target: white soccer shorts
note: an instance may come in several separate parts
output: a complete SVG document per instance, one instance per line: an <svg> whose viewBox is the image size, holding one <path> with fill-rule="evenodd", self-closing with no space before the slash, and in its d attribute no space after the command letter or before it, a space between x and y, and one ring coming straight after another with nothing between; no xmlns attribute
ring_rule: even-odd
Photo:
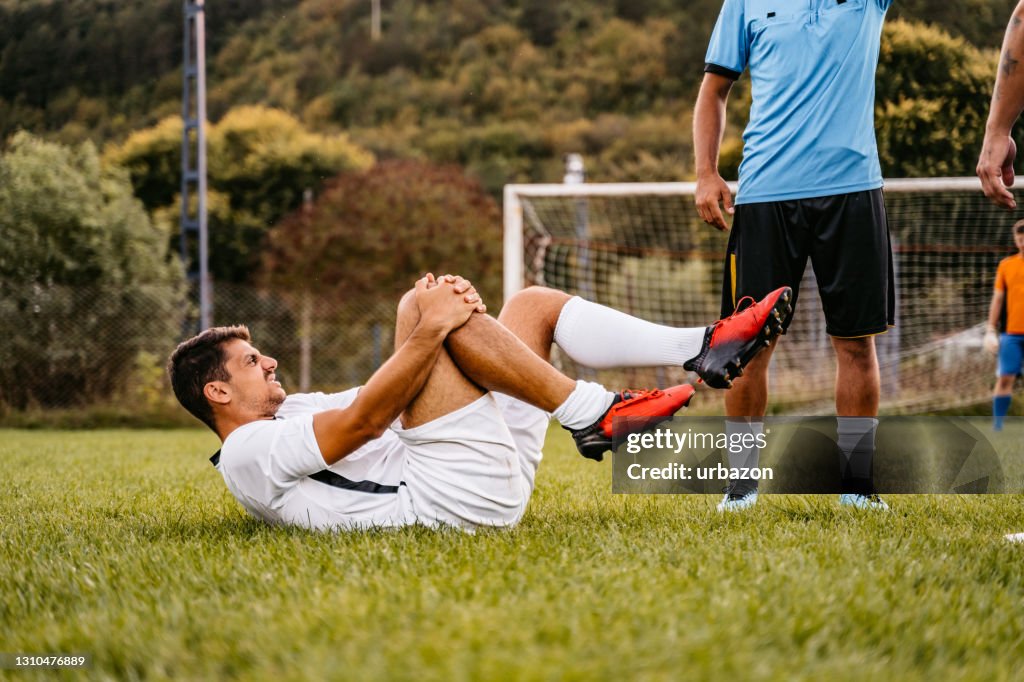
<svg viewBox="0 0 1024 682"><path fill-rule="evenodd" d="M403 429L397 422L392 428L406 447L402 473L411 513L416 522L431 525L447 524L470 529L477 527L505 527L513 525L521 519L532 492L550 417L546 412L503 394L488 393L467 406L413 429Z"/></svg>

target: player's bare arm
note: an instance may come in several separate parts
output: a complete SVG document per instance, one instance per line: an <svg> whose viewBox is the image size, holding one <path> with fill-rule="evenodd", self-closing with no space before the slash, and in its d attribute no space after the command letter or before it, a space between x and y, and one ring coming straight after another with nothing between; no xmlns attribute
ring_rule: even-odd
<svg viewBox="0 0 1024 682"><path fill-rule="evenodd" d="M726 120L726 102L733 83L731 79L715 73L705 73L694 110L694 143L697 179L695 198L698 213L703 220L721 230L729 230L721 206L730 215L734 213L731 190L718 172L719 153Z"/></svg>
<svg viewBox="0 0 1024 682"><path fill-rule="evenodd" d="M335 463L371 440L379 437L412 401L421 390L434 367L445 339L451 331L463 325L482 303L475 292L467 293L472 287L465 279L457 292L454 281L436 280L431 275L416 282L415 298L421 316L409 338L360 390L354 402L348 408L324 411L313 416L314 433L324 459L328 465Z"/></svg>
<svg viewBox="0 0 1024 682"><path fill-rule="evenodd" d="M1014 196L1008 189L1014 182L1013 162L1016 152L1016 147L1010 135L1014 123L1024 108L1024 15L1024 0L1020 1L1010 19L1004 38L984 140L978 163L977 170L985 195L998 205L1011 209L1016 207Z"/></svg>

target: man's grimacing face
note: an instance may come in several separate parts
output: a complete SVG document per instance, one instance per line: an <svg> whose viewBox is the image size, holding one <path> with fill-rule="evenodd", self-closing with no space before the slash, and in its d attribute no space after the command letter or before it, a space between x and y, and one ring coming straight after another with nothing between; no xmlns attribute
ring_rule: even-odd
<svg viewBox="0 0 1024 682"><path fill-rule="evenodd" d="M225 366L231 378L227 383L232 393L232 402L236 407L257 413L262 416L273 416L287 395L274 374L278 364L274 358L263 355L249 343L240 339L235 339L223 346L226 357Z"/></svg>
<svg viewBox="0 0 1024 682"><path fill-rule="evenodd" d="M1016 246L1021 253L1024 253L1024 228L1019 228L1014 230L1014 241Z"/></svg>

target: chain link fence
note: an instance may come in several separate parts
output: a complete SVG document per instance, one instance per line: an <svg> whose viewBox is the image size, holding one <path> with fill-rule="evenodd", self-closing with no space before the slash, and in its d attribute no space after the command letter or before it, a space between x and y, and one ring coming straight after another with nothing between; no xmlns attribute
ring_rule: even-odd
<svg viewBox="0 0 1024 682"><path fill-rule="evenodd" d="M28 290L0 301L0 418L9 424L19 424L18 415L105 409L127 414L186 414L175 403L163 367L175 345L195 332L197 313L186 292L134 288L50 286L31 284ZM387 303L353 300L333 300L314 294L295 294L227 283L215 283L213 319L216 325L246 324L252 333L254 346L279 360L278 375L289 392L304 390L336 391L363 383L393 351L396 302Z"/></svg>
<svg viewBox="0 0 1024 682"><path fill-rule="evenodd" d="M262 352L277 359L280 364L276 373L289 392L336 391L363 384L392 353L397 298L391 302L376 302L363 299L337 300L311 293L288 293L230 284L216 284L214 290L214 325L246 324L249 328L255 345Z"/></svg>

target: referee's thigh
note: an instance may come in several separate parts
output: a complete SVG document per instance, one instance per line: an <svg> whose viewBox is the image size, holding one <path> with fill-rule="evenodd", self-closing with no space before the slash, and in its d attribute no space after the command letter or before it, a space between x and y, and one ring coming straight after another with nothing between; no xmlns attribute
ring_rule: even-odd
<svg viewBox="0 0 1024 682"><path fill-rule="evenodd" d="M827 334L838 337L860 337L884 332L893 321L895 296L890 239L881 189L807 200L808 212L813 207L816 236L812 242L811 259L825 314Z"/></svg>

